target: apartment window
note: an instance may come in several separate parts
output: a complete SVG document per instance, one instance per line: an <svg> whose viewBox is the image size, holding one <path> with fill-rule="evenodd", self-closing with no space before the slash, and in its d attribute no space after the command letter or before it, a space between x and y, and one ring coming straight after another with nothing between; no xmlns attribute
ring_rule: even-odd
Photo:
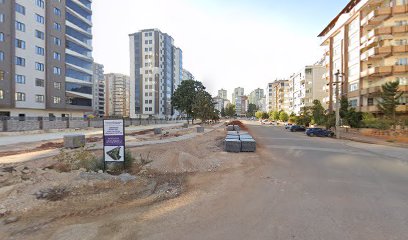
<svg viewBox="0 0 408 240"><path fill-rule="evenodd" d="M26 76L22 75L21 75L16 74L15 77L15 79L16 83L21 84L26 84Z"/></svg>
<svg viewBox="0 0 408 240"><path fill-rule="evenodd" d="M369 106L373 106L374 104L374 99L372 98L368 98L367 101L367 105Z"/></svg>
<svg viewBox="0 0 408 240"><path fill-rule="evenodd" d="M45 6L44 0L36 0L36 5L41 8L44 8Z"/></svg>
<svg viewBox="0 0 408 240"><path fill-rule="evenodd" d="M61 39L57 38L58 37L53 37L54 44L58 46L62 45L61 44Z"/></svg>
<svg viewBox="0 0 408 240"><path fill-rule="evenodd" d="M60 61L61 59L61 54L60 53L54 52L53 55L54 59Z"/></svg>
<svg viewBox="0 0 408 240"><path fill-rule="evenodd" d="M36 14L36 20L38 23L45 24L45 18L42 16L38 14Z"/></svg>
<svg viewBox="0 0 408 240"><path fill-rule="evenodd" d="M0 51L0 62L4 61L4 52L2 51Z"/></svg>
<svg viewBox="0 0 408 240"><path fill-rule="evenodd" d="M150 42L147 40L145 40L145 44L148 44Z"/></svg>
<svg viewBox="0 0 408 240"><path fill-rule="evenodd" d="M54 29L58 31L61 31L61 25L58 23L54 23Z"/></svg>
<svg viewBox="0 0 408 240"><path fill-rule="evenodd" d="M2 32L0 32L0 42L3 42L4 40L4 33Z"/></svg>
<svg viewBox="0 0 408 240"><path fill-rule="evenodd" d="M54 14L57 16L61 16L61 10L58 8L54 8Z"/></svg>
<svg viewBox="0 0 408 240"><path fill-rule="evenodd" d="M17 3L15 5L15 11L23 15L25 15L25 7Z"/></svg>
<svg viewBox="0 0 408 240"><path fill-rule="evenodd" d="M44 32L37 30L35 30L35 36L40 39L44 40L45 39L45 35Z"/></svg>
<svg viewBox="0 0 408 240"><path fill-rule="evenodd" d="M56 75L61 75L61 68L58 67L54 67L53 69L53 73Z"/></svg>
<svg viewBox="0 0 408 240"><path fill-rule="evenodd" d="M395 26L404 26L408 24L408 21L406 20L402 20L400 21L395 21Z"/></svg>
<svg viewBox="0 0 408 240"><path fill-rule="evenodd" d="M37 79L39 78L35 79L35 86L40 87L45 87L45 80L43 79Z"/></svg>
<svg viewBox="0 0 408 240"><path fill-rule="evenodd" d="M40 103L44 103L44 95L35 95L35 102Z"/></svg>
<svg viewBox="0 0 408 240"><path fill-rule="evenodd" d="M26 100L26 96L25 93L20 92L16 92L15 100L18 101L24 101Z"/></svg>
<svg viewBox="0 0 408 240"><path fill-rule="evenodd" d="M35 69L39 71L44 72L45 68L44 64L42 63L36 62L35 65Z"/></svg>
<svg viewBox="0 0 408 240"><path fill-rule="evenodd" d="M37 46L36 47L36 54L39 55L44 56L45 54L45 49L41 47Z"/></svg>
<svg viewBox="0 0 408 240"><path fill-rule="evenodd" d="M2 70L0 70L0 81L4 80L4 78L5 72Z"/></svg>
<svg viewBox="0 0 408 240"><path fill-rule="evenodd" d="M355 108L356 106L357 108L358 100L356 99L352 100L350 100L350 103L349 101L351 107Z"/></svg>
<svg viewBox="0 0 408 240"><path fill-rule="evenodd" d="M26 47L26 42L22 40L18 39L16 39L15 43L17 48L25 49Z"/></svg>
<svg viewBox="0 0 408 240"><path fill-rule="evenodd" d="M1 13L0 16L0 23L4 22L5 17L4 14Z"/></svg>
<svg viewBox="0 0 408 240"><path fill-rule="evenodd" d="M152 111L152 107L149 107L149 111Z"/></svg>
<svg viewBox="0 0 408 240"><path fill-rule="evenodd" d="M59 82L54 82L54 88L60 90L61 90L61 83Z"/></svg>
<svg viewBox="0 0 408 240"><path fill-rule="evenodd" d="M145 100L145 104L148 104L148 100Z"/></svg>
<svg viewBox="0 0 408 240"><path fill-rule="evenodd" d="M16 28L18 31L25 32L26 28L25 29L25 24L20 22L16 21Z"/></svg>
<svg viewBox="0 0 408 240"><path fill-rule="evenodd" d="M149 108L145 107L145 111L148 111L148 109Z"/></svg>
<svg viewBox="0 0 408 240"><path fill-rule="evenodd" d="M406 39L397 39L399 40L394 40L394 44L397 46L406 45L408 45L408 40Z"/></svg>
<svg viewBox="0 0 408 240"><path fill-rule="evenodd" d="M59 97L53 97L53 103L56 104L60 104L61 102L61 98Z"/></svg>
<svg viewBox="0 0 408 240"><path fill-rule="evenodd" d="M396 64L397 65L408 65L408 59L406 58L399 58L401 59L397 59Z"/></svg>
<svg viewBox="0 0 408 240"><path fill-rule="evenodd" d="M0 100L4 99L4 94L3 90L0 89Z"/></svg>
<svg viewBox="0 0 408 240"><path fill-rule="evenodd" d="M359 88L359 83L352 83L354 84L350 84L349 88L350 92L357 91Z"/></svg>
<svg viewBox="0 0 408 240"><path fill-rule="evenodd" d="M25 66L25 58L20 57L16 57L16 65L21 66Z"/></svg>

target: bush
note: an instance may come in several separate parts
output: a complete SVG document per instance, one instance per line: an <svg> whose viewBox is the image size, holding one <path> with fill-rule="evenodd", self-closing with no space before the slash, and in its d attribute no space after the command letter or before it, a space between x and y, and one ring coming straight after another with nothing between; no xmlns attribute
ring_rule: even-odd
<svg viewBox="0 0 408 240"><path fill-rule="evenodd" d="M57 169L63 172L69 171L76 170L83 168L87 169L89 171L97 171L103 169L103 161L97 158L96 155L87 148L79 148L81 149L69 152L63 149L61 149L59 154L53 158L60 162L56 166Z"/></svg>
<svg viewBox="0 0 408 240"><path fill-rule="evenodd" d="M393 124L393 121L391 120L379 118L375 118L373 114L369 113L364 113L362 123L363 121L363 126L366 128L371 128L383 130L387 130L390 129Z"/></svg>
<svg viewBox="0 0 408 240"><path fill-rule="evenodd" d="M132 155L131 151L129 150L125 150L125 164L124 162L125 169L129 169L131 168L133 163L135 159Z"/></svg>

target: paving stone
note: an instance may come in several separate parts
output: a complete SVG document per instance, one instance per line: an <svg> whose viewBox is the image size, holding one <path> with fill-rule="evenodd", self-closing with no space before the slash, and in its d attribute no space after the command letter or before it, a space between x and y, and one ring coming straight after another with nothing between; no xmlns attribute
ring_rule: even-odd
<svg viewBox="0 0 408 240"><path fill-rule="evenodd" d="M234 131L234 125L228 125L227 127L227 131Z"/></svg>
<svg viewBox="0 0 408 240"><path fill-rule="evenodd" d="M160 128L155 128L154 130L154 134L158 135L161 134L162 134L162 129Z"/></svg>
<svg viewBox="0 0 408 240"><path fill-rule="evenodd" d="M77 148L84 147L85 145L85 135L83 134L76 134L72 135L65 135L64 138L64 147L67 148Z"/></svg>
<svg viewBox="0 0 408 240"><path fill-rule="evenodd" d="M253 139L241 139L241 151L244 152L255 152L256 150L256 141Z"/></svg>
<svg viewBox="0 0 408 240"><path fill-rule="evenodd" d="M241 141L238 139L226 139L224 143L225 145L225 151L229 152L233 152L238 153L241 151Z"/></svg>
<svg viewBox="0 0 408 240"><path fill-rule="evenodd" d="M239 132L241 130L239 126L238 125L234 125L234 131L238 131Z"/></svg>
<svg viewBox="0 0 408 240"><path fill-rule="evenodd" d="M197 127L197 133L204 133L204 127Z"/></svg>

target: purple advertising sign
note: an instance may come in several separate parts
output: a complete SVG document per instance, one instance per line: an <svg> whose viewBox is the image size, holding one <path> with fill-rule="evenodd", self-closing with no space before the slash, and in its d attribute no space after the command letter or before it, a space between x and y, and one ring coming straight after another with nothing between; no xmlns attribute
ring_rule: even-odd
<svg viewBox="0 0 408 240"><path fill-rule="evenodd" d="M125 148L125 140L124 123L124 119L116 119L114 120L104 120L103 132L104 152L104 156L105 162L124 162Z"/></svg>

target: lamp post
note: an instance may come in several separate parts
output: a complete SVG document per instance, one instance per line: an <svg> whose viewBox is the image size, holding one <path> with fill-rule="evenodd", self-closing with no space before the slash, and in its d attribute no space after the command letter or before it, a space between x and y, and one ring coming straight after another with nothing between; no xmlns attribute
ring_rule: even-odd
<svg viewBox="0 0 408 240"><path fill-rule="evenodd" d="M340 77L344 76L339 72L341 71L337 70L337 73L333 74L336 76L336 81L334 82L336 87L335 89L336 107L336 124L335 128L336 132L336 138L339 139L340 139L340 107L339 90L339 83L341 83L340 78Z"/></svg>

